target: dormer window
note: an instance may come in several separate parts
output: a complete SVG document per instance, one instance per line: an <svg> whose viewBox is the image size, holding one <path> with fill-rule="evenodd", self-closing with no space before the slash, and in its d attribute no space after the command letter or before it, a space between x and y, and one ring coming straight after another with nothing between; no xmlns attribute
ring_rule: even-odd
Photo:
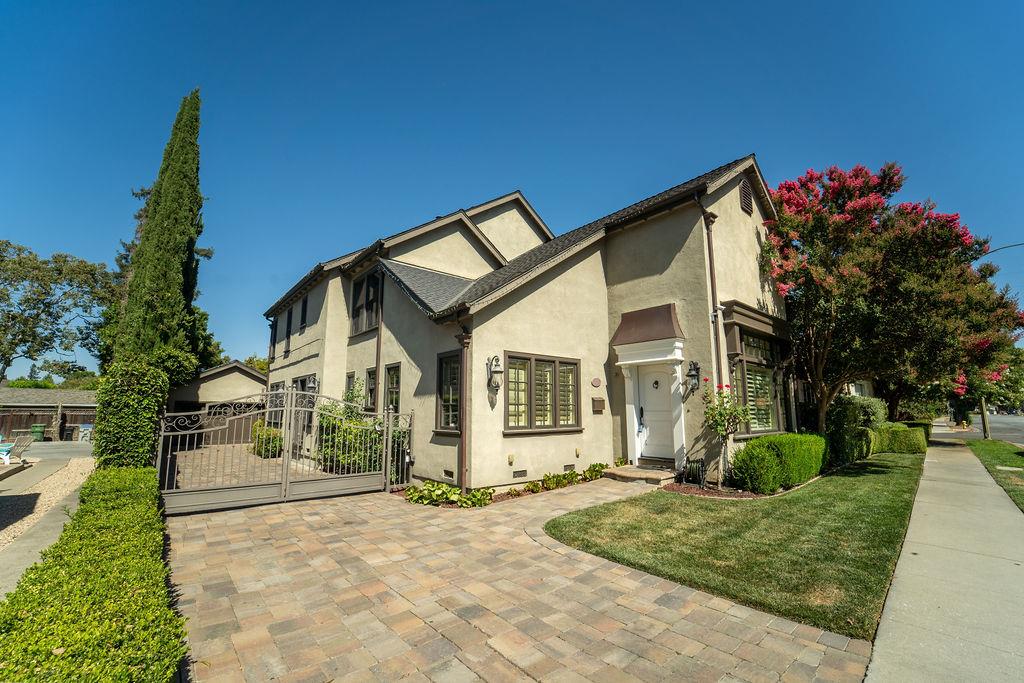
<svg viewBox="0 0 1024 683"><path fill-rule="evenodd" d="M753 211L753 195L750 183L745 178L742 179L739 187L740 203L742 210L749 215L752 215Z"/></svg>
<svg viewBox="0 0 1024 683"><path fill-rule="evenodd" d="M376 328L379 322L379 315L382 284L381 272L375 272L353 281L352 288L351 325L351 334L355 335Z"/></svg>

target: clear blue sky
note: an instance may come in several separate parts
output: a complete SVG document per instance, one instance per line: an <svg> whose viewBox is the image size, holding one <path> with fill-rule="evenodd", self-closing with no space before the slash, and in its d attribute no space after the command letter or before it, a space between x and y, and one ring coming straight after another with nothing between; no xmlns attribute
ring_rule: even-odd
<svg viewBox="0 0 1024 683"><path fill-rule="evenodd" d="M690 3L372 3L350 8L339 3L115 2L0 1L0 131L0 235L47 255L57 249L110 263L120 239L130 237L136 205L128 190L152 182L181 97L197 85L203 90L201 187L206 196L204 244L217 252L201 269L201 305L210 312L213 331L234 358L266 351L268 334L262 311L314 264L366 244L380 236L519 187L558 234L753 150L772 186L811 167L901 162L909 179L903 194L908 199L935 199L942 211L959 211L975 233L991 235L995 245L1022 240L1024 68L1019 32L1024 22L1023 3L900 3L786 4L733 2L705 7ZM997 254L1002 283L1024 290L1023 248Z"/></svg>

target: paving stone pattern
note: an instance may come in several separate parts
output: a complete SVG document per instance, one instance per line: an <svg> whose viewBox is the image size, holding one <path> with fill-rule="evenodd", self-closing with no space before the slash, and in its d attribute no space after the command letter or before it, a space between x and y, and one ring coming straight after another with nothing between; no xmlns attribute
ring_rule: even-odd
<svg viewBox="0 0 1024 683"><path fill-rule="evenodd" d="M399 496L380 493L169 518L172 576L187 623L195 681L518 681L665 681L861 681L870 653L870 644L776 617L564 546L543 533L543 522L564 512L636 495L654 487L602 479L594 482L469 510L433 508L408 504Z"/></svg>

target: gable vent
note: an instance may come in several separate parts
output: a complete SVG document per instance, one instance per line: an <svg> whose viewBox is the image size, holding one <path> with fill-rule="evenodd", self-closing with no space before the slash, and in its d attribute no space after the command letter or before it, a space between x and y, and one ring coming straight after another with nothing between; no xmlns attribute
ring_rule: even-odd
<svg viewBox="0 0 1024 683"><path fill-rule="evenodd" d="M743 179L740 184L739 190L740 192L740 204L743 211L750 215L753 213L753 202L752 189L749 182L745 179Z"/></svg>

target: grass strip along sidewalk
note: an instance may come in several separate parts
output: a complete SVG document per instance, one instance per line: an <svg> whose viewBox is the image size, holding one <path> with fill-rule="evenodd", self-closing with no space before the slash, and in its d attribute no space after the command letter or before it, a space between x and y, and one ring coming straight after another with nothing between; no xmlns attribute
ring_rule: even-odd
<svg viewBox="0 0 1024 683"><path fill-rule="evenodd" d="M966 441L968 446L978 458L992 477L1006 492L1017 507L1024 511L1024 470L999 470L997 466L1020 468L1024 468L1024 449L1019 448L1013 444L1003 441Z"/></svg>
<svg viewBox="0 0 1024 683"><path fill-rule="evenodd" d="M791 493L778 497L740 501L718 500L657 491L625 500L569 513L547 522L546 533L572 547L778 615L853 637L872 639L907 528L923 464L921 455L880 454L855 463Z"/></svg>
<svg viewBox="0 0 1024 683"><path fill-rule="evenodd" d="M173 611L167 587L168 569L163 561L164 525L160 512L156 474L154 468L108 468L95 471L82 486L80 506L55 543L43 553L43 559L25 572L14 591L0 605L0 681L68 680L170 681L185 653L184 620Z"/></svg>

